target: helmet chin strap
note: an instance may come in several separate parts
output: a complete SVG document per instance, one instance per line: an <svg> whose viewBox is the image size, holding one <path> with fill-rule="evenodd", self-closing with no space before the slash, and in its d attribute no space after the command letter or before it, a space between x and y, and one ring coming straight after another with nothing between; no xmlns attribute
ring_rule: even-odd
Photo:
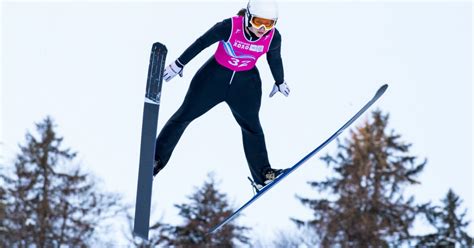
<svg viewBox="0 0 474 248"><path fill-rule="evenodd" d="M249 9L248 5L246 10L245 17L245 24L247 28L250 28L252 26L250 22L250 20L252 17L249 10Z"/></svg>
<svg viewBox="0 0 474 248"><path fill-rule="evenodd" d="M259 39L259 38L253 31L252 33L251 27L246 27L245 29L247 38L249 38L251 41ZM249 35L251 37L248 37Z"/></svg>

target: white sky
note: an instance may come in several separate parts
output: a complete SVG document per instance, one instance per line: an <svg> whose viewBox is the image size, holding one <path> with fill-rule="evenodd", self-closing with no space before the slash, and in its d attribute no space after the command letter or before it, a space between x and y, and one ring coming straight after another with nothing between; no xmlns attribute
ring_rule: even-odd
<svg viewBox="0 0 474 248"><path fill-rule="evenodd" d="M258 64L263 82L263 101L260 115L266 138L268 151L273 167L280 168L291 166L316 147L343 124L384 83L389 83L389 89L372 110L379 108L391 115L389 127L402 135L402 140L413 144L411 154L428 159L428 163L420 178L421 185L408 188L407 195L415 195L418 203L432 201L436 203L452 188L464 200L463 208L468 208L468 218L473 221L472 95L472 7L470 2L395 3L383 2L327 2L319 1L312 3L281 3L278 26L283 38L282 51L286 79L292 91L290 97L267 98L274 81L264 58ZM167 63L175 59L197 38L215 23L234 14L247 3L243 0L223 3L201 2L188 3L146 2L137 3L108 1L99 3L83 2L2 2L1 77L1 162L9 164L18 151L17 144L23 141L27 130L33 131L35 123L50 115L55 119L60 135L65 136L65 145L79 152L78 162L101 178L108 189L125 194L127 202L134 203L135 199L143 102L150 50L153 42L160 41L168 47ZM208 173L214 171L224 193L228 195L237 208L253 194L246 178L249 174L242 146L240 129L225 104L221 104L191 124L178 145L167 167L154 182L152 222L163 216L165 221L175 223L179 220L174 204L186 202L195 187L201 186ZM255 235L266 237L276 230L292 227L289 217L309 219L312 213L294 198L295 193L313 198L318 195L305 182L323 179L328 175L324 163L315 157L243 213L240 223L254 227ZM164 84L159 129L181 104L192 76L213 53L217 45L213 45L199 55L184 68L184 78L176 78ZM335 142L319 154L335 153ZM355 125L361 125L364 116Z"/></svg>

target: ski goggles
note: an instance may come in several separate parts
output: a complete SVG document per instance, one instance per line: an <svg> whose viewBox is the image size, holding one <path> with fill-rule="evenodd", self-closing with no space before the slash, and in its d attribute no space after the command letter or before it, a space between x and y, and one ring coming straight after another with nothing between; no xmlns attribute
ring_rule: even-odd
<svg viewBox="0 0 474 248"><path fill-rule="evenodd" d="M250 20L251 25L255 28L258 29L259 29L263 26L266 31L270 30L275 27L276 21L277 20L268 19L255 16L252 16Z"/></svg>

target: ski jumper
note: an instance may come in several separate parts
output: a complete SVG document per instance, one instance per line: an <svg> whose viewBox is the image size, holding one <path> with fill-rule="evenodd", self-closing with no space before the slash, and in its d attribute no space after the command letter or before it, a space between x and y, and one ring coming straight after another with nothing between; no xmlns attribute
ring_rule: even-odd
<svg viewBox="0 0 474 248"><path fill-rule="evenodd" d="M259 39L246 34L243 17L237 16L218 23L192 44L178 59L181 64L185 65L201 51L215 42L219 41L218 47L214 55L200 68L191 81L188 91L182 104L175 114L170 118L161 131L156 141L155 160L160 160L163 166L167 164L174 149L187 126L194 120L221 102L227 103L234 117L240 126L242 131L244 151L252 176L256 183L263 183L263 172L270 168L263 131L260 124L259 115L262 93L260 76L255 64L260 56L266 54L274 78L277 83L283 83L283 67L280 53L281 37L277 29L272 29Z"/></svg>

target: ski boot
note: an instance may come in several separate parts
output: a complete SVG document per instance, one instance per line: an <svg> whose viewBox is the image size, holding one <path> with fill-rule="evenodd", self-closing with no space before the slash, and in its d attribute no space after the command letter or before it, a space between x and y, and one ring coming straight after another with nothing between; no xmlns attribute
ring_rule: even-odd
<svg viewBox="0 0 474 248"><path fill-rule="evenodd" d="M289 169L276 169L270 168L266 170L264 174L265 182L264 180L263 185L255 182L249 178L248 178L251 182L252 185L257 193L267 185L274 181L277 178L286 172Z"/></svg>

